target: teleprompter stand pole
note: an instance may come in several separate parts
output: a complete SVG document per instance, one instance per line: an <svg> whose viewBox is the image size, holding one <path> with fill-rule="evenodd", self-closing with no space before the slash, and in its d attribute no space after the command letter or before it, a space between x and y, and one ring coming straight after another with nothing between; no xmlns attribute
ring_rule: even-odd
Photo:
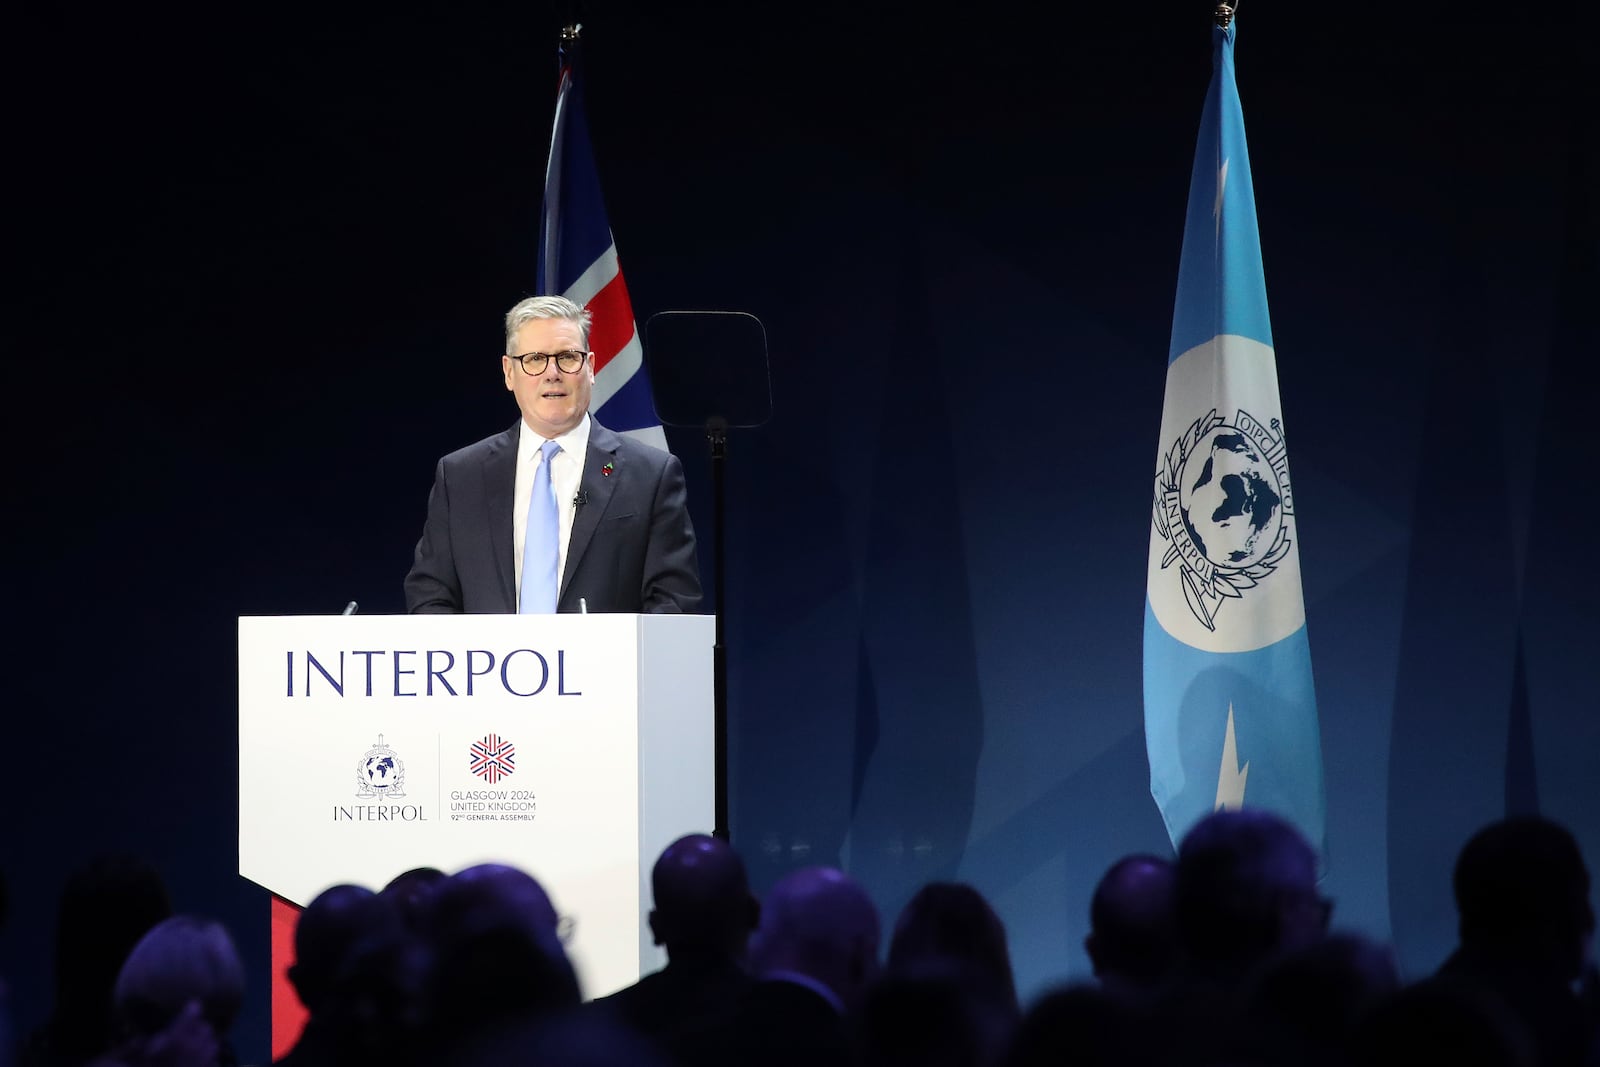
<svg viewBox="0 0 1600 1067"><path fill-rule="evenodd" d="M713 663L714 835L725 841L730 840L728 781L728 710L727 663L724 629L725 603L725 564L724 541L725 515L725 473L727 450L727 420L719 416L711 416L706 423L706 434L710 449L713 493L713 570L715 629Z"/></svg>

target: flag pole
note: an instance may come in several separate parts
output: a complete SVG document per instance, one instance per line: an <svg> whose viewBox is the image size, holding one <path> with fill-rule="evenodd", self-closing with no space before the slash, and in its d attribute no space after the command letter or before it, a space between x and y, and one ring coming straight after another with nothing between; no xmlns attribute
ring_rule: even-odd
<svg viewBox="0 0 1600 1067"><path fill-rule="evenodd" d="M1260 807L1287 819L1319 850L1326 841L1326 802L1320 731L1302 586L1298 516L1294 505L1248 151L1233 62L1238 0L1211 0L1212 73L1196 139L1175 296L1151 519L1143 655L1146 748L1151 771L1151 790L1175 847L1195 823L1221 809ZM1234 510L1250 514L1250 534L1240 540ZM1249 488L1243 498L1219 485L1230 478Z"/></svg>
<svg viewBox="0 0 1600 1067"><path fill-rule="evenodd" d="M730 839L728 753L728 696L725 630L725 554L723 550L725 518L725 477L728 423L724 417L712 416L704 425L711 457L713 501L713 580L715 621L713 655L713 834L724 840ZM557 127L552 136L552 161L546 178L545 221L541 231L541 292L563 292L574 280L561 277L557 246L559 230L552 207L552 182L559 169L555 161L561 137L562 112L558 106ZM583 27L577 16L578 3L574 0L569 5L569 17L560 30L560 51L564 64L575 63ZM616 267L618 282L621 278L620 267Z"/></svg>

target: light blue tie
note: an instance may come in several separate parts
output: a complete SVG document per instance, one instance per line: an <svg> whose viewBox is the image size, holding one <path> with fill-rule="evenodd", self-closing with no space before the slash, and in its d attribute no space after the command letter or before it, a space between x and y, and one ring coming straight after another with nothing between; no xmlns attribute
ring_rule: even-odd
<svg viewBox="0 0 1600 1067"><path fill-rule="evenodd" d="M553 455L561 449L554 440L546 440L541 447L541 458L536 470L528 508L518 613L552 613L556 611L559 588L558 564L559 558L559 515L550 470Z"/></svg>

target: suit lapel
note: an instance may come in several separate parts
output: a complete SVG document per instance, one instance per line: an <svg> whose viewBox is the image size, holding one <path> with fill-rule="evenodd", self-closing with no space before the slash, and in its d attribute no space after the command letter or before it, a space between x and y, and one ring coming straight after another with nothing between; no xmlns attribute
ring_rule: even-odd
<svg viewBox="0 0 1600 1067"><path fill-rule="evenodd" d="M487 520L491 546L509 613L517 610L518 597L515 584L513 519L517 452L520 440L521 419L511 429L496 440L483 464L488 515Z"/></svg>
<svg viewBox="0 0 1600 1067"><path fill-rule="evenodd" d="M592 418L586 457L579 490L584 503L576 511L570 535L559 600L563 598L613 495L622 468L617 456L619 437L599 424ZM613 468L609 475L602 472L608 464Z"/></svg>

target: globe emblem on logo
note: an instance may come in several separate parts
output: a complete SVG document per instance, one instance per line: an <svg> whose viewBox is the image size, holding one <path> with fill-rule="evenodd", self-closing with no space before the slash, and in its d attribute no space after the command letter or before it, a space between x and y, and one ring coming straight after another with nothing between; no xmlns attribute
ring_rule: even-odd
<svg viewBox="0 0 1600 1067"><path fill-rule="evenodd" d="M1281 487L1277 474L1248 436L1231 426L1220 426L1207 433L1187 455L1177 479L1179 507L1185 529L1201 555L1217 567L1243 569L1259 562L1274 546L1283 523Z"/></svg>
<svg viewBox="0 0 1600 1067"><path fill-rule="evenodd" d="M1218 613L1227 601L1240 599L1272 575L1290 552L1293 508L1281 422L1275 418L1266 424L1241 408L1227 421L1214 409L1192 423L1165 454L1156 477L1152 524L1162 548L1160 569L1176 567L1185 605L1206 632L1216 633Z"/></svg>
<svg viewBox="0 0 1600 1067"><path fill-rule="evenodd" d="M365 760L366 779L369 785L375 790L385 790L390 788L393 784L396 768L396 761L392 756L376 755Z"/></svg>
<svg viewBox="0 0 1600 1067"><path fill-rule="evenodd" d="M393 748L385 744L383 735L379 735L376 744L365 752L356 767L357 796L363 798L387 797L394 798L404 797L405 766Z"/></svg>

